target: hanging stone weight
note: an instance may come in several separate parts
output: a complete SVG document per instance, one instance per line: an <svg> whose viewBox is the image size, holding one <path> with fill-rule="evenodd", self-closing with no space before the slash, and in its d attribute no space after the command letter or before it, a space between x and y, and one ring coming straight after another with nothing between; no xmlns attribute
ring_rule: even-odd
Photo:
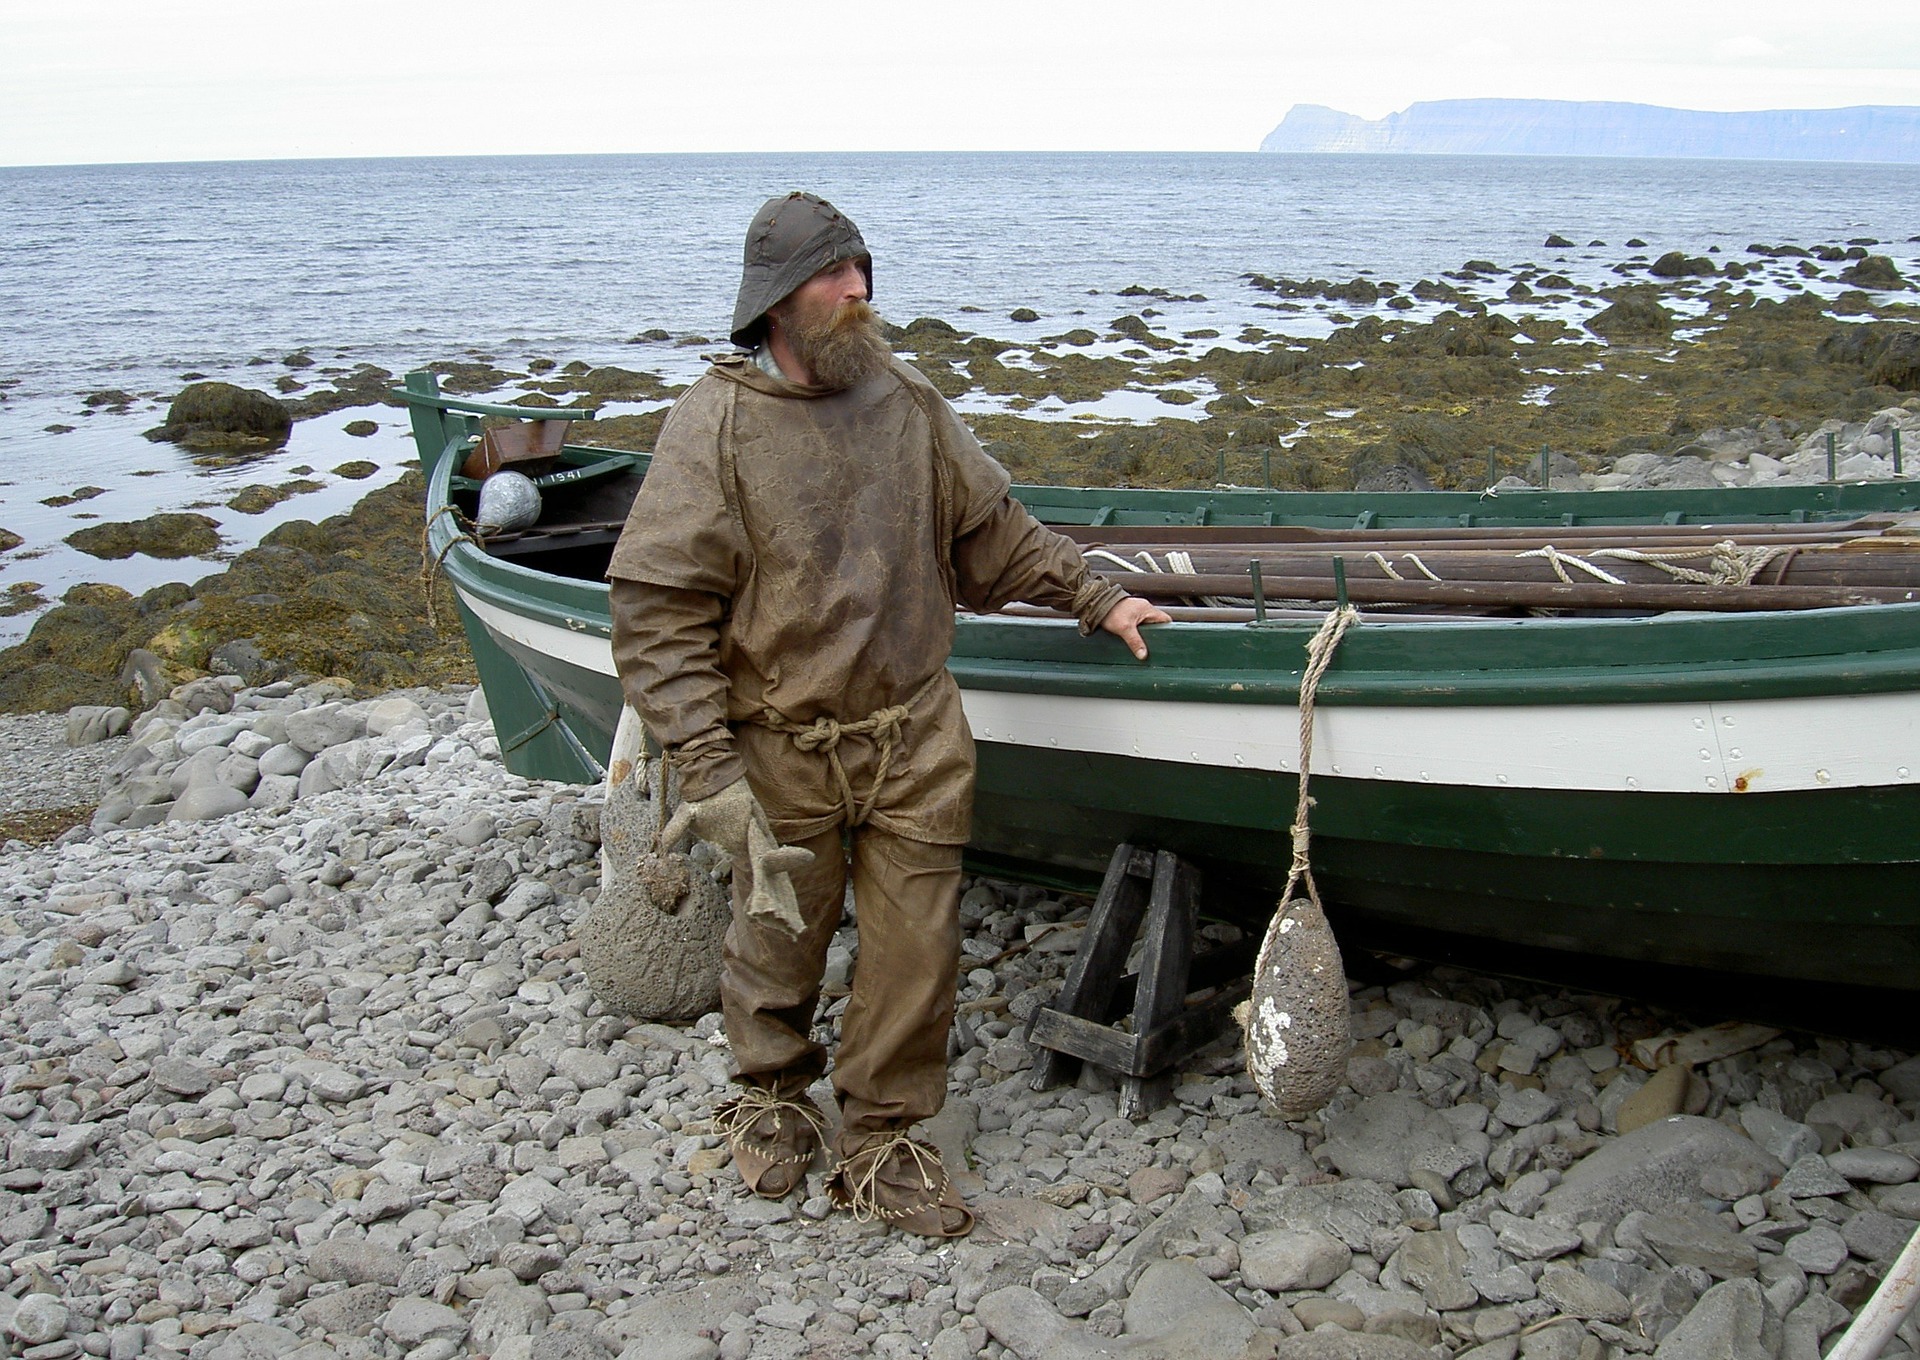
<svg viewBox="0 0 1920 1360"><path fill-rule="evenodd" d="M1260 953L1248 1001L1241 1012L1248 1072L1260 1092L1288 1119L1304 1118L1322 1107L1344 1082L1352 1044L1347 986L1338 944L1318 904L1302 897L1285 904L1270 925Z"/></svg>
<svg viewBox="0 0 1920 1360"><path fill-rule="evenodd" d="M686 853L658 854L656 846L664 798L657 796L666 775L659 759L643 760L639 724L629 709L623 715L610 760L606 801L602 814L601 886L599 896L580 924L581 962L593 994L608 1010L643 1020L689 1020L718 1009L722 941L732 914L728 888Z"/></svg>

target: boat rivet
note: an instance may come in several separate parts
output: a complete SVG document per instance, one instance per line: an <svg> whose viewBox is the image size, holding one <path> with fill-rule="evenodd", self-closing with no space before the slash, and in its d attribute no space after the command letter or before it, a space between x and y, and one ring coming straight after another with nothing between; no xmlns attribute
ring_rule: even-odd
<svg viewBox="0 0 1920 1360"><path fill-rule="evenodd" d="M1734 718L1730 715L1723 715L1721 720L1724 726L1730 727L1734 725Z"/></svg>
<svg viewBox="0 0 1920 1360"><path fill-rule="evenodd" d="M1824 769L1820 769L1815 771L1814 777L1818 783L1825 784L1831 782L1831 777L1830 772Z"/></svg>
<svg viewBox="0 0 1920 1360"><path fill-rule="evenodd" d="M1377 765L1373 767L1373 774L1378 777L1384 777L1384 772L1383 767Z"/></svg>
<svg viewBox="0 0 1920 1360"><path fill-rule="evenodd" d="M1897 777L1904 780L1909 777L1909 772L1908 767L1898 767L1896 772Z"/></svg>
<svg viewBox="0 0 1920 1360"><path fill-rule="evenodd" d="M1502 773L1496 776L1498 784L1506 785L1510 782L1508 777Z"/></svg>
<svg viewBox="0 0 1920 1360"><path fill-rule="evenodd" d="M1712 753L1706 749L1702 749L1700 752L1700 756L1702 760L1712 760Z"/></svg>
<svg viewBox="0 0 1920 1360"><path fill-rule="evenodd" d="M1626 781L1626 785L1629 790L1637 790L1640 788L1639 781L1635 778L1629 777Z"/></svg>
<svg viewBox="0 0 1920 1360"><path fill-rule="evenodd" d="M1717 777L1711 776L1706 777L1706 785L1710 788L1717 788L1719 784Z"/></svg>
<svg viewBox="0 0 1920 1360"><path fill-rule="evenodd" d="M1695 718L1692 723L1696 730L1704 730L1705 724L1705 719Z"/></svg>
<svg viewBox="0 0 1920 1360"><path fill-rule="evenodd" d="M1729 748L1729 755L1731 759L1740 759L1742 754L1740 748Z"/></svg>

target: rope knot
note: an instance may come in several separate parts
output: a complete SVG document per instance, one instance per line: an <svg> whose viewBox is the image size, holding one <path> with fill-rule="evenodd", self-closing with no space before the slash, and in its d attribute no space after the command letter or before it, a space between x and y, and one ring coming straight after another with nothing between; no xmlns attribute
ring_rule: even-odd
<svg viewBox="0 0 1920 1360"><path fill-rule="evenodd" d="M797 723L768 708L756 720L760 725L789 736L799 751L825 756L850 827L865 824L888 774L895 751L902 738L902 727L915 703L945 674L938 670L906 703L883 708L857 721L845 722L824 715L807 724ZM873 778L865 801L855 797L838 749L844 737L870 736L877 751Z"/></svg>

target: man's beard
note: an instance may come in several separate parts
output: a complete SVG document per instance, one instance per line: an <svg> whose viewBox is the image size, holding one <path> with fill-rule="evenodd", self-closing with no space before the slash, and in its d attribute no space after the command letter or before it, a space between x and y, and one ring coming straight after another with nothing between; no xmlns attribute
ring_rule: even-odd
<svg viewBox="0 0 1920 1360"><path fill-rule="evenodd" d="M833 389L850 388L886 366L891 356L878 328L878 317L864 301L847 301L828 316L816 318L795 316L785 319L782 332L789 347L811 375L815 386Z"/></svg>

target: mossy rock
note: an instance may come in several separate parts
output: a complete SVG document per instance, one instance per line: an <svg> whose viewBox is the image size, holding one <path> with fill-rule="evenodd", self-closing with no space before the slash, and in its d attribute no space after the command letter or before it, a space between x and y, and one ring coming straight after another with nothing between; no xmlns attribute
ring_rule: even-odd
<svg viewBox="0 0 1920 1360"><path fill-rule="evenodd" d="M613 366L603 366L589 371L577 379L581 390L604 400L664 400L684 389L669 385L656 375Z"/></svg>
<svg viewBox="0 0 1920 1360"><path fill-rule="evenodd" d="M294 419L287 406L269 394L222 382L202 382L189 385L171 402L165 424L146 433L148 438L200 449L233 449L274 447L286 442Z"/></svg>
<svg viewBox="0 0 1920 1360"><path fill-rule="evenodd" d="M122 587L108 583L80 583L70 588L62 597L62 604L77 606L91 606L109 609L136 604L135 597L127 590Z"/></svg>
<svg viewBox="0 0 1920 1360"><path fill-rule="evenodd" d="M50 507L59 508L88 500L105 493L105 488L87 485L77 488L72 492L42 499L41 503Z"/></svg>
<svg viewBox="0 0 1920 1360"><path fill-rule="evenodd" d="M377 464L364 460L352 460L336 466L332 470L334 475L351 480L362 480L375 474L378 470Z"/></svg>
<svg viewBox="0 0 1920 1360"><path fill-rule="evenodd" d="M92 409L105 408L115 410L121 410L133 403L136 399L133 395L118 389L110 389L90 393L83 400L83 406Z"/></svg>
<svg viewBox="0 0 1920 1360"><path fill-rule="evenodd" d="M1884 255L1869 255L1841 273L1840 277L1842 281L1857 288L1885 291L1905 290L1910 286L1890 258Z"/></svg>
<svg viewBox="0 0 1920 1360"><path fill-rule="evenodd" d="M0 527L0 552L5 552L19 546L25 540L19 535Z"/></svg>
<svg viewBox="0 0 1920 1360"><path fill-rule="evenodd" d="M45 607L47 602L39 582L23 581L12 583L0 591L0 617L13 617Z"/></svg>
<svg viewBox="0 0 1920 1360"><path fill-rule="evenodd" d="M357 419L347 423L343 428L345 433L351 437L360 438L370 437L378 432L379 427L377 422L369 419Z"/></svg>
<svg viewBox="0 0 1920 1360"><path fill-rule="evenodd" d="M1017 323L1032 323L1040 320L1039 314L1033 309L1026 307L1020 307L1012 310L1009 314L1009 319Z"/></svg>
<svg viewBox="0 0 1920 1360"><path fill-rule="evenodd" d="M205 578L193 588L172 584L108 605L60 605L43 616L23 644L0 655L0 707L16 711L125 700L113 680L131 650L143 648L187 668L204 668L215 648L238 637L252 640L261 653L295 671L341 674L371 688L472 681L474 672L469 651L444 586L437 586L439 605L431 612L420 574L419 508L425 487L418 473L411 472L366 497L352 512L315 524L295 520L275 527L258 547L239 554L226 572Z"/></svg>
<svg viewBox="0 0 1920 1360"><path fill-rule="evenodd" d="M1718 272L1713 262L1704 256L1688 257L1683 252L1675 250L1662 255L1649 266L1649 273L1662 278L1680 278L1694 276L1711 276Z"/></svg>
<svg viewBox="0 0 1920 1360"><path fill-rule="evenodd" d="M1587 330L1610 341L1650 338L1663 339L1670 335L1675 325L1675 317L1660 302L1657 291L1648 287L1630 287L1613 290L1610 305L1586 321Z"/></svg>
<svg viewBox="0 0 1920 1360"><path fill-rule="evenodd" d="M512 382L517 375L501 370L489 362L445 362L431 365L431 370L438 376L439 384L443 392L459 395L473 395L496 391Z"/></svg>
<svg viewBox="0 0 1920 1360"><path fill-rule="evenodd" d="M135 522L102 524L85 528L67 536L65 541L78 550L100 559L121 560L138 553L169 560L204 555L216 550L220 540L216 523L202 514L163 512Z"/></svg>
<svg viewBox="0 0 1920 1360"><path fill-rule="evenodd" d="M249 515L262 513L286 499L286 494L277 488L258 484L254 484L243 488L226 502L227 507L239 513Z"/></svg>

